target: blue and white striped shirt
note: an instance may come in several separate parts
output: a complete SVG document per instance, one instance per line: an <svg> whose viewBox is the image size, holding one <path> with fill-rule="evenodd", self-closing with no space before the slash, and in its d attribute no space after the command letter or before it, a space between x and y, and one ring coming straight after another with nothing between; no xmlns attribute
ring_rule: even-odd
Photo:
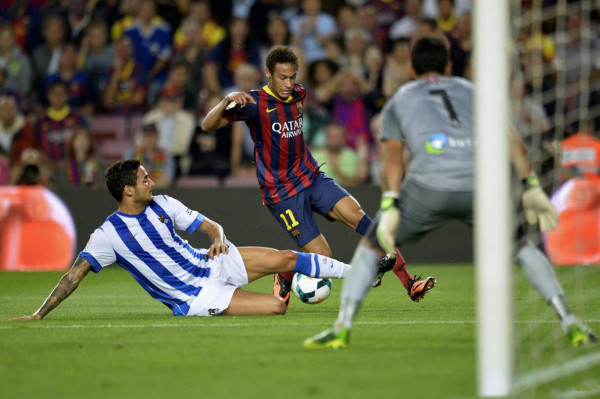
<svg viewBox="0 0 600 399"><path fill-rule="evenodd" d="M184 230L190 233L195 232L205 219L203 215L184 206L179 200L159 194L139 215L129 215L118 212L111 214L101 226L95 230L85 248L79 255L90 263L94 272L98 272L103 268L116 262L129 272L150 295L172 309L174 315L187 315L191 301L200 293L204 281L209 277L211 269L207 264L207 249L197 249L192 247L176 233L175 229Z"/></svg>

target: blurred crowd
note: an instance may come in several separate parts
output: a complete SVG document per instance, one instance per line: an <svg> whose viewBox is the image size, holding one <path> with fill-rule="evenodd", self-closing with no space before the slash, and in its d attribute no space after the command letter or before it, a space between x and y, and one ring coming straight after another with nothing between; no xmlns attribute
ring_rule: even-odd
<svg viewBox="0 0 600 399"><path fill-rule="evenodd" d="M472 0L102 0L0 0L0 184L44 184L51 187L87 186L103 187L103 169L115 160L132 156L141 159L158 187L174 186L181 178L204 176L254 178L253 145L248 128L241 122L212 133L202 131L199 124L208 111L229 92L254 90L265 85L264 64L266 54L277 45L292 46L301 61L297 80L308 90L304 111L304 138L324 170L342 185L379 184L378 114L385 102L399 86L410 80L409 53L411 41L423 34L444 34L449 44L453 75L472 79ZM531 0L522 0L517 40L518 64L514 88L515 126L527 137L537 137L528 144L551 150L555 132L549 119L563 115L562 136L581 131L581 104L600 105L595 79L600 75L600 46L598 42L597 13L569 12L564 30L553 16L540 18L531 9ZM592 132L600 132L599 115L584 115ZM544 7L555 8L558 0L543 0ZM551 91L561 81L564 92ZM580 94L583 81L587 82L584 96ZM550 92L550 98L533 95Z"/></svg>

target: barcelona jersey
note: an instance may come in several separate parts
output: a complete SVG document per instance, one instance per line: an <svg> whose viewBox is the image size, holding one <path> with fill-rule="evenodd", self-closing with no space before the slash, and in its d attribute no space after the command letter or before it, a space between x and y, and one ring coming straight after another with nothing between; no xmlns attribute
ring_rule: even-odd
<svg viewBox="0 0 600 399"><path fill-rule="evenodd" d="M228 106L223 115L231 123L238 121L246 121L255 144L255 157L257 177L265 204L274 204L291 197L311 185L315 180L319 172L319 166L312 156L305 142L303 134L303 104L306 93L305 89L299 84L295 84L290 95L287 99L280 99L266 85L262 89L249 92L257 104L248 103L242 107L238 104L232 103Z"/></svg>

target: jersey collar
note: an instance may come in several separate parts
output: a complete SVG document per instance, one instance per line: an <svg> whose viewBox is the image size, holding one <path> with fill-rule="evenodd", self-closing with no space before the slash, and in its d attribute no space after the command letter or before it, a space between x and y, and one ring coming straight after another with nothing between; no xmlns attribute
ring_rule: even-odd
<svg viewBox="0 0 600 399"><path fill-rule="evenodd" d="M278 99L287 103L289 103L292 99L292 95L290 94L286 100L279 98L276 94L272 92L268 85L265 85L263 88L268 94Z"/></svg>

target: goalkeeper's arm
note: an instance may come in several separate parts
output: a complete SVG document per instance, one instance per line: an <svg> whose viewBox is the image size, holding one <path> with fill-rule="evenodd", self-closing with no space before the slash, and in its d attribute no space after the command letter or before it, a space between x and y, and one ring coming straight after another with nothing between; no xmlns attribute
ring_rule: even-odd
<svg viewBox="0 0 600 399"><path fill-rule="evenodd" d="M523 184L523 191L522 200L524 209L528 223L532 224L539 223L541 231L547 231L554 230L558 223L558 215L556 210L545 193L539 185L538 179L531 166L527 151L517 131L512 127L509 136L509 149L511 162Z"/></svg>
<svg viewBox="0 0 600 399"><path fill-rule="evenodd" d="M389 139L384 142L382 158L381 182L382 194L380 216L377 228L377 239L382 249L387 252L390 256L395 257L395 239L397 230L400 223L400 213L398 207L401 181L404 173L403 160L403 155L405 146L403 142L398 140Z"/></svg>

